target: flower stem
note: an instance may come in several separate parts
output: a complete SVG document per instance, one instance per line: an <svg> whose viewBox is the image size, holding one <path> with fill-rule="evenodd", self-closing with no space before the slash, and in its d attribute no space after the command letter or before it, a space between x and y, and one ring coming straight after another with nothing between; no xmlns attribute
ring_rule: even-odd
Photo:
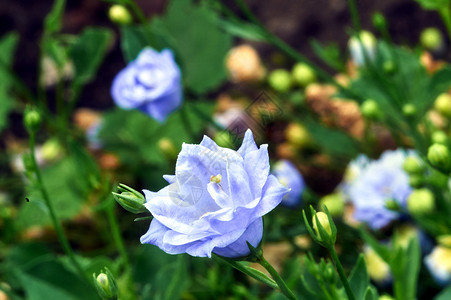
<svg viewBox="0 0 451 300"><path fill-rule="evenodd" d="M359 32L361 31L361 27L359 15L357 5L355 0L348 0L348 8L351 15L353 26L356 31Z"/></svg>
<svg viewBox="0 0 451 300"><path fill-rule="evenodd" d="M42 178L41 173L36 161L35 152L35 133L30 131L30 140L29 138L30 146L30 155L31 159L32 167L37 179L37 183L49 212L52 222L57 234L59 240L66 254L69 258L72 264L82 278L86 279L86 275L78 262L75 257L72 249L57 217L51 201L47 190L44 185Z"/></svg>
<svg viewBox="0 0 451 300"><path fill-rule="evenodd" d="M107 216L114 242L122 259L124 263L125 272L128 278L127 278L130 285L130 290L132 294L130 299L137 299L137 296L134 287L133 288L134 282L130 262L127 251L126 252L125 244L122 238L116 216L114 211L115 203L116 202L112 202L112 204L107 206L106 211Z"/></svg>
<svg viewBox="0 0 451 300"><path fill-rule="evenodd" d="M331 245L328 249L331 255L339 274L341 280L344 287L349 300L356 300L351 288L348 280L346 276L343 268L338 258L337 254L335 250L334 245Z"/></svg>
<svg viewBox="0 0 451 300"><path fill-rule="evenodd" d="M451 41L451 13L450 9L451 9L449 5L448 5L444 7L439 9L438 11L444 23L447 30L448 36Z"/></svg>
<svg viewBox="0 0 451 300"><path fill-rule="evenodd" d="M291 290L286 284L285 282L280 275L262 255L258 260L257 262L267 270L278 285L281 291L288 299L292 300L296 300L297 298Z"/></svg>

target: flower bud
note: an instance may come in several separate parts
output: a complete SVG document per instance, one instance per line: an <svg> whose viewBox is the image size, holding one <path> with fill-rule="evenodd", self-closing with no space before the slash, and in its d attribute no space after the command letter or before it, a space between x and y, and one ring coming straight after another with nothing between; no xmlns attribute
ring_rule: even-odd
<svg viewBox="0 0 451 300"><path fill-rule="evenodd" d="M415 106L412 104L406 104L402 107L402 111L403 113L406 117L412 117L416 115L417 114L417 110Z"/></svg>
<svg viewBox="0 0 451 300"><path fill-rule="evenodd" d="M338 193L334 193L334 194L327 195L321 198L319 205L323 210L325 205L329 211L331 216L333 216L333 217L342 215L344 211L345 205L342 195Z"/></svg>
<svg viewBox="0 0 451 300"><path fill-rule="evenodd" d="M436 51L441 49L444 45L443 41L443 37L442 33L436 28L431 27L424 29L421 33L420 38L420 42L422 46L428 50Z"/></svg>
<svg viewBox="0 0 451 300"><path fill-rule="evenodd" d="M361 31L358 37L354 36L349 40L348 45L353 62L358 66L362 66L365 62L365 57L367 56L369 60L373 60L375 56L376 44L376 39L372 33L367 31Z"/></svg>
<svg viewBox="0 0 451 300"><path fill-rule="evenodd" d="M448 173L451 169L451 159L450 154L448 149L445 145L439 144L436 143L429 147L427 157L432 166L433 166L446 173Z"/></svg>
<svg viewBox="0 0 451 300"><path fill-rule="evenodd" d="M371 279L379 283L383 283L391 279L390 267L373 249L369 247L364 247L364 257L368 273Z"/></svg>
<svg viewBox="0 0 451 300"><path fill-rule="evenodd" d="M434 195L429 189L423 188L424 189L419 189L412 191L407 200L407 207L408 211L414 215L425 215L430 213L435 210L435 202Z"/></svg>
<svg viewBox="0 0 451 300"><path fill-rule="evenodd" d="M380 119L382 114L376 101L372 99L368 99L363 102L360 107L361 112L364 117L371 120L376 120Z"/></svg>
<svg viewBox="0 0 451 300"><path fill-rule="evenodd" d="M410 175L416 174L420 174L424 172L425 171L425 167L423 163L418 157L411 155L404 160L403 167L404 171Z"/></svg>
<svg viewBox="0 0 451 300"><path fill-rule="evenodd" d="M437 243L442 246L447 248L451 248L451 235L442 235L437 237Z"/></svg>
<svg viewBox="0 0 451 300"><path fill-rule="evenodd" d="M287 140L288 143L298 148L302 148L312 143L312 141L309 133L306 128L302 125L297 123L290 123L285 130L285 136Z"/></svg>
<svg viewBox="0 0 451 300"><path fill-rule="evenodd" d="M242 45L232 48L228 53L226 59L226 67L228 71L230 77L233 82L253 82L260 81L265 75L266 71L262 64L259 56L256 50L252 46L248 45Z"/></svg>
<svg viewBox="0 0 451 300"><path fill-rule="evenodd" d="M401 211L401 207L399 203L393 199L387 199L385 202L385 207L389 210L398 212Z"/></svg>
<svg viewBox="0 0 451 300"><path fill-rule="evenodd" d="M63 149L61 145L58 141L57 139L49 139L43 144L42 149L42 154L43 158L47 161L51 161L54 160L59 157L62 153Z"/></svg>
<svg viewBox="0 0 451 300"><path fill-rule="evenodd" d="M124 25L130 24L132 21L132 17L130 13L127 9L127 8L121 5L115 5L111 6L109 10L109 17L111 21L117 24Z"/></svg>
<svg viewBox="0 0 451 300"><path fill-rule="evenodd" d="M421 175L414 174L409 176L409 185L414 188L418 188L422 186L424 182L424 177Z"/></svg>
<svg viewBox="0 0 451 300"><path fill-rule="evenodd" d="M27 107L25 111L24 118L24 125L28 132L30 133L35 132L39 129L41 121L41 117L39 113L39 112L32 108Z"/></svg>
<svg viewBox="0 0 451 300"><path fill-rule="evenodd" d="M312 218L313 228L315 231L319 240L322 240L316 219L316 216L318 219L320 224L325 230L328 234L330 236L332 236L332 230L329 221L328 216L323 212L317 212Z"/></svg>
<svg viewBox="0 0 451 300"><path fill-rule="evenodd" d="M123 208L132 213L138 214L147 211L143 204L145 203L145 199L144 195L129 187L120 183L118 190L122 193L112 193L115 199Z"/></svg>
<svg viewBox="0 0 451 300"><path fill-rule="evenodd" d="M387 23L385 18L381 13L377 12L373 14L372 19L373 26L376 28L380 31L385 31L385 30L387 27Z"/></svg>
<svg viewBox="0 0 451 300"><path fill-rule="evenodd" d="M216 133L213 139L216 143L218 146L226 148L233 148L234 146L234 142L232 136L229 132L225 131L221 131Z"/></svg>
<svg viewBox="0 0 451 300"><path fill-rule="evenodd" d="M294 82L303 87L307 86L307 85L316 81L316 75L314 71L311 67L304 63L297 63L293 68L292 73L292 77Z"/></svg>
<svg viewBox="0 0 451 300"><path fill-rule="evenodd" d="M385 294L381 296L380 296L378 300L395 300L394 298L389 295Z"/></svg>
<svg viewBox="0 0 451 300"><path fill-rule="evenodd" d="M441 144L446 145L448 142L448 138L445 132L441 131L436 131L432 133L431 139L433 143Z"/></svg>
<svg viewBox="0 0 451 300"><path fill-rule="evenodd" d="M275 90L279 92L286 92L290 89L292 84L291 80L291 76L289 72L286 70L282 69L278 69L273 71L269 74L268 81L270 86Z"/></svg>
<svg viewBox="0 0 451 300"><path fill-rule="evenodd" d="M107 267L103 272L96 276L93 272L93 277L95 286L99 295L102 299L116 299L117 297L117 286L114 278L112 274Z"/></svg>
<svg viewBox="0 0 451 300"><path fill-rule="evenodd" d="M447 93L441 93L436 99L434 103L434 107L436 111L437 111L444 116L449 117L451 117L451 95L450 95Z"/></svg>
<svg viewBox="0 0 451 300"><path fill-rule="evenodd" d="M163 138L158 141L158 149L164 154L167 159L172 160L177 158L178 152L173 143L169 138Z"/></svg>

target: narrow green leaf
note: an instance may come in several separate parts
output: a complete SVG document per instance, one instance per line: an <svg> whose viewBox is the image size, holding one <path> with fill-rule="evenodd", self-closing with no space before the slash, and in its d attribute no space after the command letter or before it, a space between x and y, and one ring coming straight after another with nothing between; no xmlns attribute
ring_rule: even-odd
<svg viewBox="0 0 451 300"><path fill-rule="evenodd" d="M49 34L51 34L60 31L62 27L62 22L65 6L65 0L55 0L52 9L48 14L45 19L44 24L44 35Z"/></svg>
<svg viewBox="0 0 451 300"><path fill-rule="evenodd" d="M349 277L349 282L352 290L357 300L364 299L366 298L366 294L368 294L369 284L369 277L366 266L363 254L360 254L356 264L351 273Z"/></svg>

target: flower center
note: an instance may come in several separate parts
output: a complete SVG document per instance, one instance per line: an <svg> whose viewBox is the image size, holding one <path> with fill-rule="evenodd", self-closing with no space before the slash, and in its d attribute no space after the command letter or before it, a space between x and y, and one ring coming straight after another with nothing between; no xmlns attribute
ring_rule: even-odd
<svg viewBox="0 0 451 300"><path fill-rule="evenodd" d="M222 175L220 174L219 174L215 176L211 176L210 181L210 182L214 182L218 184L220 183L222 179Z"/></svg>

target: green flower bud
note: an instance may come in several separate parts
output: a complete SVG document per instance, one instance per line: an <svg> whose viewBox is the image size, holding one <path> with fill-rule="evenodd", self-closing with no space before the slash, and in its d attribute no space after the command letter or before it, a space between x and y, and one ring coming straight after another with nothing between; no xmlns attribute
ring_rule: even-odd
<svg viewBox="0 0 451 300"><path fill-rule="evenodd" d="M158 141L158 149L164 154L166 158L170 160L174 160L177 158L178 152L172 141L168 138L163 138Z"/></svg>
<svg viewBox="0 0 451 300"><path fill-rule="evenodd" d="M268 81L270 86L275 90L279 92L286 92L290 89L292 84L291 80L291 76L289 72L286 70L282 69L278 69L273 71L269 74Z"/></svg>
<svg viewBox="0 0 451 300"><path fill-rule="evenodd" d="M59 157L62 153L63 149L61 145L58 141L57 139L49 139L43 144L42 149L42 153L43 157L46 161L50 161L54 160Z"/></svg>
<svg viewBox="0 0 451 300"><path fill-rule="evenodd" d="M325 205L329 211L331 216L335 217L336 216L340 216L344 213L345 204L344 200L341 194L337 193L327 195L321 198L320 202L319 203L319 207L323 210Z"/></svg>
<svg viewBox="0 0 451 300"><path fill-rule="evenodd" d="M368 99L363 102L360 107L361 112L364 117L371 120L375 120L380 119L382 114L376 101L371 99Z"/></svg>
<svg viewBox="0 0 451 300"><path fill-rule="evenodd" d="M325 230L328 234L330 236L332 236L332 231L328 217L324 212L317 212L312 218L313 228L315 231L319 240L320 240L321 242L322 238L319 231L317 223L316 218L317 217L320 224Z"/></svg>
<svg viewBox="0 0 451 300"><path fill-rule="evenodd" d="M294 82L303 87L307 86L307 85L316 81L316 75L314 71L311 67L304 63L297 63L293 68L292 73L292 77Z"/></svg>
<svg viewBox="0 0 451 300"><path fill-rule="evenodd" d="M402 107L402 111L403 113L406 117L412 117L416 115L417 114L417 110L415 106L412 104L406 104Z"/></svg>
<svg viewBox="0 0 451 300"><path fill-rule="evenodd" d="M373 14L372 19L373 26L379 30L380 31L385 31L386 27L387 27L387 23L385 18L381 13L377 12Z"/></svg>
<svg viewBox="0 0 451 300"><path fill-rule="evenodd" d="M409 185L414 188L417 188L422 186L424 182L424 177L422 175L412 174L414 175L410 175L409 180Z"/></svg>
<svg viewBox="0 0 451 300"><path fill-rule="evenodd" d="M449 117L451 117L451 95L450 95L447 93L441 93L436 99L434 103L434 107L438 112L444 116Z"/></svg>
<svg viewBox="0 0 451 300"><path fill-rule="evenodd" d="M137 214L148 211L143 204L145 203L145 199L144 195L133 189L121 183L118 188L121 193L112 193L115 199L123 208L132 213Z"/></svg>
<svg viewBox="0 0 451 300"><path fill-rule="evenodd" d="M396 66L394 62L392 61L385 61L383 64L383 69L385 73L389 74L393 73L396 69Z"/></svg>
<svg viewBox="0 0 451 300"><path fill-rule="evenodd" d="M364 257L368 273L371 279L379 283L386 281L391 276L390 271L390 267L373 249L369 247L364 247Z"/></svg>
<svg viewBox="0 0 451 300"><path fill-rule="evenodd" d="M112 274L107 267L104 271L105 272L101 272L97 277L93 272L94 285L95 284L97 291L99 295L102 299L116 299L117 297L117 286L114 278Z"/></svg>
<svg viewBox="0 0 451 300"><path fill-rule="evenodd" d="M296 147L301 148L305 147L311 144L312 140L309 133L306 128L302 125L297 123L290 123L285 130L285 136L287 140L288 143Z"/></svg>
<svg viewBox="0 0 451 300"><path fill-rule="evenodd" d="M130 13L127 9L127 8L121 5L115 5L111 6L108 13L111 21L117 24L124 25L130 24L132 21L132 17Z"/></svg>
<svg viewBox="0 0 451 300"><path fill-rule="evenodd" d="M231 134L229 132L225 131L221 131L216 133L213 139L220 147L231 148L233 148L234 144L233 138Z"/></svg>
<svg viewBox="0 0 451 300"><path fill-rule="evenodd" d="M433 144L433 145L429 147L427 157L431 165L444 172L448 174L451 169L451 159L450 154L448 149L445 145L439 144Z"/></svg>
<svg viewBox="0 0 451 300"><path fill-rule="evenodd" d="M385 207L390 210L393 211L397 211L397 212L401 211L401 207L399 203L396 201L392 199L387 199L385 202Z"/></svg>
<svg viewBox="0 0 451 300"><path fill-rule="evenodd" d="M419 189L412 191L407 200L407 207L408 211L414 215L424 215L433 212L435 209L435 200L434 195L429 189L423 188L424 189Z"/></svg>
<svg viewBox="0 0 451 300"><path fill-rule="evenodd" d="M441 131L435 131L434 133L433 131L431 138L433 143L441 144L446 145L448 142L448 137L445 132Z"/></svg>
<svg viewBox="0 0 451 300"><path fill-rule="evenodd" d="M429 50L439 50L443 45L443 37L442 33L436 28L430 27L422 31L420 37L420 42L423 47Z"/></svg>
<svg viewBox="0 0 451 300"><path fill-rule="evenodd" d="M410 155L404 160L403 167L404 171L410 175L417 174L421 174L425 171L425 167L423 163L418 157L411 155Z"/></svg>
<svg viewBox="0 0 451 300"><path fill-rule="evenodd" d="M36 132L39 128L41 123L41 117L38 111L34 110L34 109L27 107L25 111L24 117L23 122L24 120L24 125L28 132L32 133Z"/></svg>
<svg viewBox="0 0 451 300"><path fill-rule="evenodd" d="M379 300L395 300L394 298L389 295L385 294L381 296L380 295Z"/></svg>
<svg viewBox="0 0 451 300"><path fill-rule="evenodd" d="M451 235L442 235L437 237L437 243L442 246L447 248L451 248Z"/></svg>

